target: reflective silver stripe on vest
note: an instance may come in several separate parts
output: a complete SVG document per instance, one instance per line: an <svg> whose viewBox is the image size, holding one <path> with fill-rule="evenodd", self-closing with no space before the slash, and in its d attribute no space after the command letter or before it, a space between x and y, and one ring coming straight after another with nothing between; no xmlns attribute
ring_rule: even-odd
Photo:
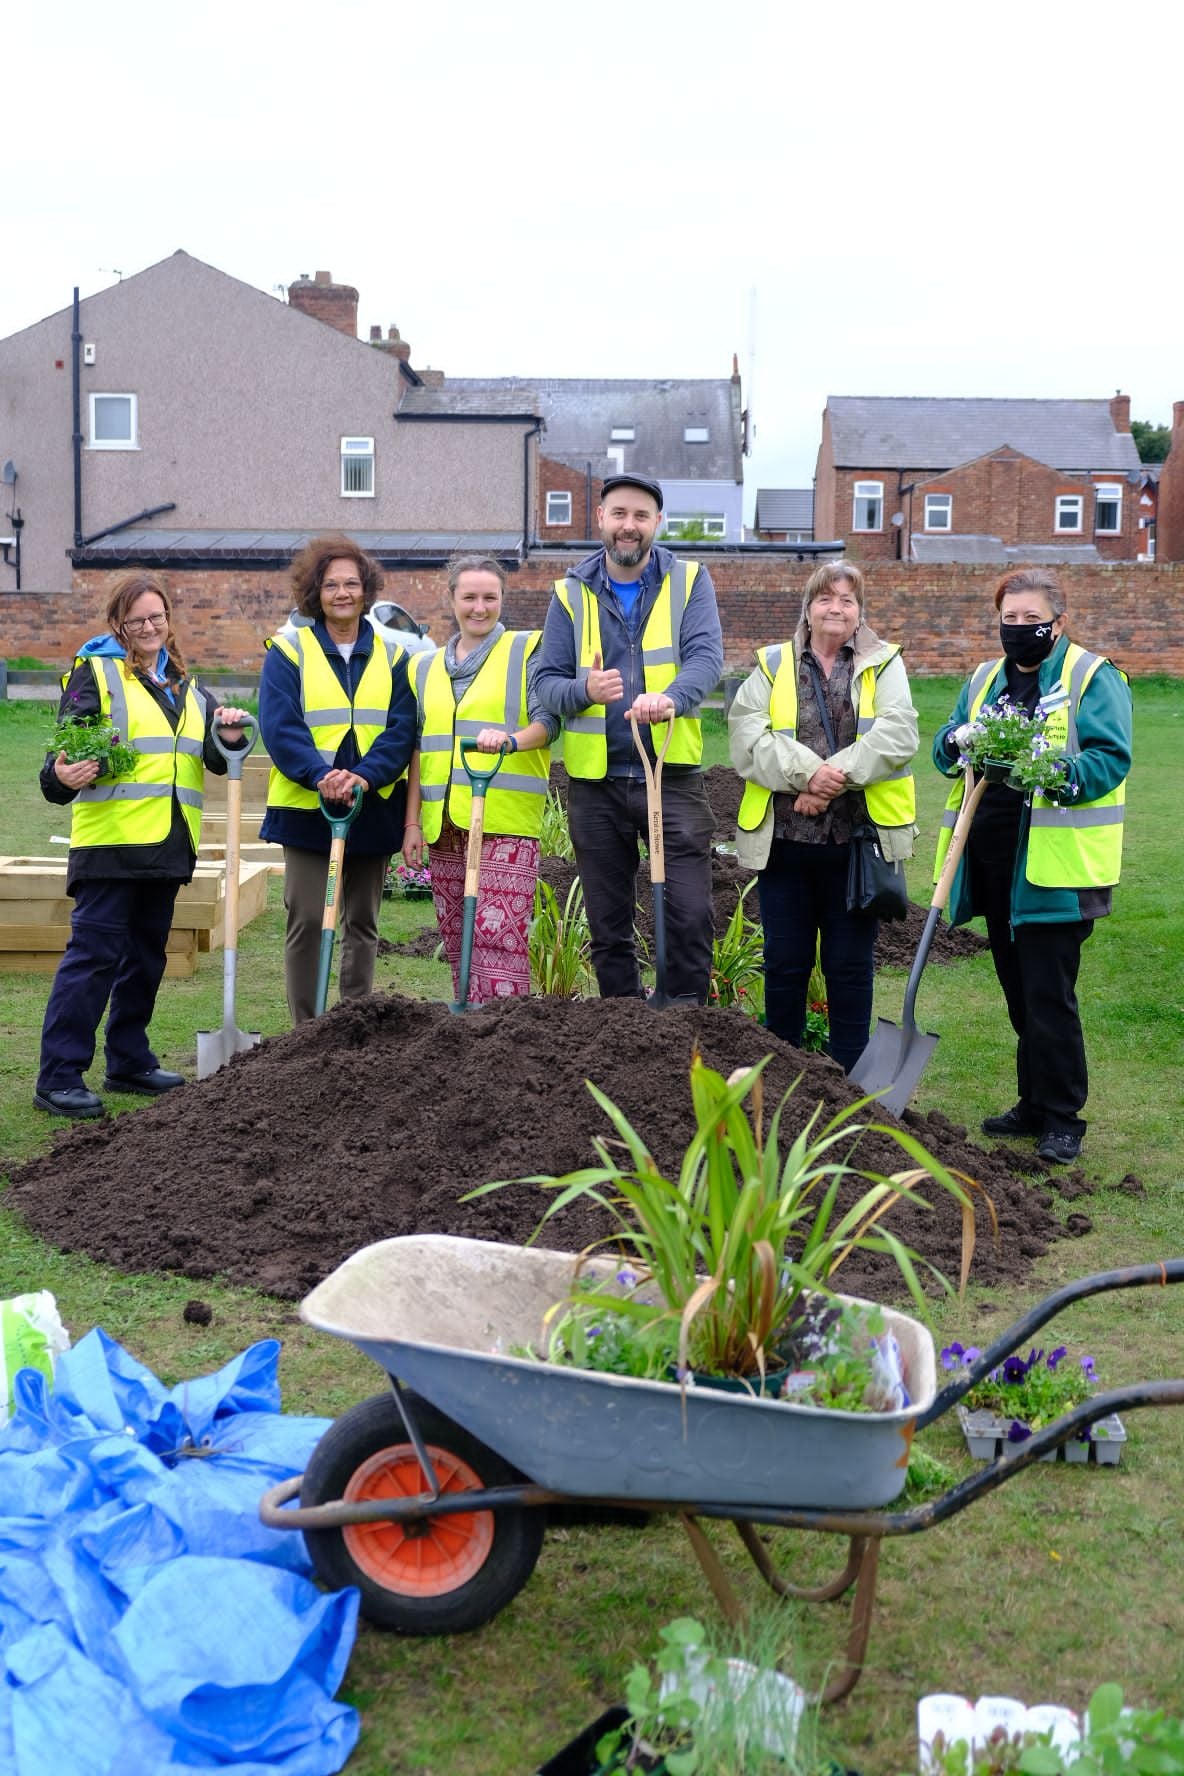
<svg viewBox="0 0 1184 1776"><path fill-rule="evenodd" d="M578 578L569 575L564 578L571 609L573 628L574 654L577 672L579 671L583 652L584 613L584 600L587 590Z"/></svg>
<svg viewBox="0 0 1184 1776"><path fill-rule="evenodd" d="M679 662L678 650L676 646L657 648L643 648L643 658L645 666L652 666L670 664L677 666Z"/></svg>
<svg viewBox="0 0 1184 1776"><path fill-rule="evenodd" d="M369 725L381 725L385 726L389 712L388 708L354 706L352 716L354 725L361 723Z"/></svg>
<svg viewBox="0 0 1184 1776"><path fill-rule="evenodd" d="M784 644L776 644L765 650L764 668L772 683L780 669L784 654ZM792 740L796 738L796 724L774 727L770 721L770 731L784 736Z"/></svg>
<svg viewBox="0 0 1184 1776"><path fill-rule="evenodd" d="M870 716L857 715L857 724L856 731L857 737L869 732L874 725L876 718L874 714Z"/></svg>
<svg viewBox="0 0 1184 1776"><path fill-rule="evenodd" d="M910 767L905 767L876 780L876 784L888 782L905 781L911 779L912 773ZM876 787L876 785L869 785L865 787Z"/></svg>
<svg viewBox="0 0 1184 1776"><path fill-rule="evenodd" d="M150 736L137 739L135 750L143 754L171 754L175 748L172 736ZM177 742L179 751L182 743ZM200 753L201 747L195 748Z"/></svg>
<svg viewBox="0 0 1184 1776"><path fill-rule="evenodd" d="M126 691L126 683L117 661L109 657L101 657L101 663L108 690L110 702L110 718L114 729L126 739L129 727L129 716Z"/></svg>
<svg viewBox="0 0 1184 1776"><path fill-rule="evenodd" d="M332 767L336 756L336 749L332 748L316 748L318 755L327 766Z"/></svg>
<svg viewBox="0 0 1184 1776"><path fill-rule="evenodd" d="M204 798L202 791L185 788L177 787L176 794L179 803L183 806L193 807L202 810Z"/></svg>
<svg viewBox="0 0 1184 1776"><path fill-rule="evenodd" d="M1067 750L1072 753L1079 752L1077 721L1078 712L1086 676L1100 657L1095 654L1084 651L1077 661L1070 676L1067 745Z"/></svg>
<svg viewBox="0 0 1184 1776"><path fill-rule="evenodd" d="M947 808L943 810L940 824L943 828L947 828L952 830L956 823L958 817L959 809Z"/></svg>
<svg viewBox="0 0 1184 1776"><path fill-rule="evenodd" d="M490 782L490 788L496 790L515 791L523 793L546 793L548 786L548 780L540 776L509 773L503 767ZM454 787L469 787L469 779L463 768L454 768L450 781Z"/></svg>
<svg viewBox="0 0 1184 1776"><path fill-rule="evenodd" d="M203 742L183 737L176 740L176 751L194 757L202 757L204 751Z"/></svg>
<svg viewBox="0 0 1184 1776"><path fill-rule="evenodd" d="M990 661L981 663L972 676L968 691L968 708L973 708L976 697L987 681L996 672L999 662Z"/></svg>
<svg viewBox="0 0 1184 1776"><path fill-rule="evenodd" d="M524 670L526 655L531 637L531 631L519 631L514 633L507 665L505 710L504 723L508 733L516 730L521 699L519 687L524 685Z"/></svg>
<svg viewBox="0 0 1184 1776"><path fill-rule="evenodd" d="M564 717L564 728L566 732L595 734L604 734L606 725L605 718L586 715L572 718Z"/></svg>
<svg viewBox="0 0 1184 1776"><path fill-rule="evenodd" d="M332 708L314 710L313 719L309 719L302 692L302 709L309 727L343 723L350 727L355 713L348 705ZM384 711L380 719L385 719Z"/></svg>
<svg viewBox="0 0 1184 1776"><path fill-rule="evenodd" d="M420 750L427 752L452 751L453 740L451 734L439 734L437 735L422 735L419 742Z"/></svg>
<svg viewBox="0 0 1184 1776"><path fill-rule="evenodd" d="M492 718L484 720L457 717L454 723L454 735L464 738L474 738L493 724Z"/></svg>
<svg viewBox="0 0 1184 1776"><path fill-rule="evenodd" d="M434 784L432 785L421 785L421 801L426 802L442 802L446 794L446 784Z"/></svg>
<svg viewBox="0 0 1184 1776"><path fill-rule="evenodd" d="M1088 828L1123 824L1124 808L1120 805L1077 809L1050 807L1034 807L1031 816L1031 827L1067 827Z"/></svg>
<svg viewBox="0 0 1184 1776"><path fill-rule="evenodd" d="M687 563L679 562L672 565L680 570L677 574L671 573L670 605L671 609L672 660L677 670L681 666L680 639L682 619L690 597L691 577ZM661 662L662 654L656 654L652 657L656 663ZM676 581L680 580L681 584L676 591Z"/></svg>
<svg viewBox="0 0 1184 1776"><path fill-rule="evenodd" d="M172 796L173 784L118 783L104 787L97 786L79 791L77 800L92 802L107 802L115 800L151 799Z"/></svg>

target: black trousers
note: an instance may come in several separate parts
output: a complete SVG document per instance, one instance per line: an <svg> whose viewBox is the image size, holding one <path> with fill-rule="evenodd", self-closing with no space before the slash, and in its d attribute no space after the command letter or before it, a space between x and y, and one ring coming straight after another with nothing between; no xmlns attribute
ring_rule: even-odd
<svg viewBox="0 0 1184 1776"><path fill-rule="evenodd" d="M43 1024L38 1090L43 1092L80 1087L94 1057L98 1027L109 1001L105 1045L107 1073L128 1076L153 1069L159 1064L148 1040L147 1030L166 963L166 945L180 883L177 879L111 879L76 883L69 941L53 983Z"/></svg>
<svg viewBox="0 0 1184 1776"><path fill-rule="evenodd" d="M850 846L773 839L768 863L757 879L764 938L765 1011L767 1029L796 1047L802 1047L806 1019L808 985L818 953L826 988L829 1029L828 1052L849 1072L868 1045L873 1002L874 952L879 921L847 912L846 902Z"/></svg>
<svg viewBox="0 0 1184 1776"><path fill-rule="evenodd" d="M1084 1133L1086 1124L1081 1115L1088 1096L1088 1071L1076 991L1082 946L1092 933L1093 920L1022 924L1011 930L1010 911L1013 857L998 860L973 859L975 903L985 916L994 965L1017 1039L1016 1064L1019 1103L1050 1132Z"/></svg>
<svg viewBox="0 0 1184 1776"><path fill-rule="evenodd" d="M643 992L634 936L639 837L648 835L646 788L642 779L570 779L568 797L569 826L589 922L592 958L601 997L641 997ZM664 777L662 785L662 826L666 876L667 992L706 1001L709 989L714 933L711 862L713 822L701 774L677 778Z"/></svg>

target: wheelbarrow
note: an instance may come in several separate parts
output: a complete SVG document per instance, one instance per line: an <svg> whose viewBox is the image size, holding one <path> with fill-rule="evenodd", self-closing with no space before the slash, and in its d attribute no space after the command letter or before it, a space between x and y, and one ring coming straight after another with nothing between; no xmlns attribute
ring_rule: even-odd
<svg viewBox="0 0 1184 1776"><path fill-rule="evenodd" d="M319 1576L331 1587L358 1586L362 1612L372 1623L407 1635L435 1635L473 1630L491 1620L526 1584L539 1557L549 1508L577 1504L677 1514L723 1612L735 1623L743 1611L702 1520L731 1521L762 1578L778 1596L825 1602L854 1591L845 1652L816 1700L833 1703L854 1688L866 1656L882 1539L919 1533L945 1521L1116 1410L1184 1404L1184 1380L1146 1382L1098 1393L937 1498L909 1510L888 1510L904 1488L912 1437L956 1406L970 1388L1070 1304L1111 1290L1184 1282L1184 1259L1099 1273L1062 1287L1012 1326L939 1392L932 1339L920 1321L884 1308L887 1327L900 1341L911 1405L882 1415L812 1408L781 1400L567 1368L506 1354L536 1338L542 1315L572 1290L576 1257L431 1234L379 1242L351 1256L303 1301L300 1313L309 1324L352 1342L388 1373L391 1388L347 1411L321 1439L305 1473L266 1492L259 1516L272 1529L301 1529ZM846 1560L834 1578L818 1586L797 1586L779 1574L757 1526L815 1531L847 1538ZM580 1262L581 1276L612 1274L616 1259Z"/></svg>

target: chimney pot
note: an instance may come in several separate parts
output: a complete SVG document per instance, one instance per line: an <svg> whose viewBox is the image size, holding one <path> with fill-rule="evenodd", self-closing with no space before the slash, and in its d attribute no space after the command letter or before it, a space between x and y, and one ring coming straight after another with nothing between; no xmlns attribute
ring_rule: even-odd
<svg viewBox="0 0 1184 1776"><path fill-rule="evenodd" d="M331 273L327 270L317 270L315 277L316 284L323 286L330 286L332 283Z"/></svg>
<svg viewBox="0 0 1184 1776"><path fill-rule="evenodd" d="M381 342L382 336L381 327L378 325L371 325L369 336L371 342Z"/></svg>

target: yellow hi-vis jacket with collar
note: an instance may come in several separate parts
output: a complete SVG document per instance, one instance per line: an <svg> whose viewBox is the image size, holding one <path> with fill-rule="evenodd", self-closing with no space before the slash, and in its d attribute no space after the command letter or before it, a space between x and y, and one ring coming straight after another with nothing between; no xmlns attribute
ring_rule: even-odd
<svg viewBox="0 0 1184 1776"><path fill-rule="evenodd" d="M200 839L204 778L205 709L192 684L187 682L175 732L155 699L136 677L125 675L123 660L110 656L86 656L96 681L102 711L122 740L135 747L138 757L132 775L107 783L100 781L79 791L72 805L71 848L161 844L171 831L173 794L179 803L195 853Z"/></svg>
<svg viewBox="0 0 1184 1776"><path fill-rule="evenodd" d="M1090 801L1073 800L1063 805L1033 792L1021 880L1038 889L1105 889L1120 880L1124 821L1125 781ZM1106 659L1072 642L1066 642L1054 681L1042 692L1036 710L1045 717L1045 734L1053 746L1073 756L1081 751L1078 730L1082 698ZM1001 658L979 664L967 685L968 720L974 720L988 698L998 690L1007 660ZM940 874L966 785L962 776L953 785L944 811L935 864L934 881ZM1017 916L1022 917L1024 895L1021 883L1016 904Z"/></svg>
<svg viewBox="0 0 1184 1776"><path fill-rule="evenodd" d="M769 682L769 724L773 732L793 741L796 737L798 709L798 662L794 645L788 643L758 648L756 655L759 668ZM869 818L879 827L899 827L913 824L916 806L914 777L907 765L874 782L861 786ZM882 658L856 672L858 691L856 747L862 737L871 737L877 720L877 688L880 675L889 662L901 654L899 646L886 649ZM745 785L738 816L738 826L744 831L756 831L764 822L773 791L750 780Z"/></svg>
<svg viewBox="0 0 1184 1776"><path fill-rule="evenodd" d="M662 694L680 672L679 638L682 618L700 567L696 560L673 561L645 623L641 638L643 674L647 694ZM606 707L595 703L580 716L564 718L564 763L571 776L588 779L603 779L607 772ZM592 588L572 574L555 581L555 595L572 622L575 632L575 654L578 671L591 670L596 654L602 654L599 601ZM679 716L674 719L666 764L696 767L702 761L702 724L697 717ZM651 728L653 747L659 751L665 738L666 723L654 723Z"/></svg>
<svg viewBox="0 0 1184 1776"><path fill-rule="evenodd" d="M471 824L472 790L462 762L460 743L490 727L503 728L508 734L529 724L525 669L541 638L541 631L502 633L458 703L445 664L445 649L410 656L407 672L421 712L422 730L419 743L423 838L429 845L439 839L445 810L454 825L467 830ZM493 834L537 837L542 827L550 767L550 748L545 747L507 754L485 793L484 831ZM477 768L487 771L495 755L477 757Z"/></svg>
<svg viewBox="0 0 1184 1776"><path fill-rule="evenodd" d="M353 729L359 759L365 756L386 727L394 682L393 672L403 657L403 648L377 635L352 701L338 679L311 625L292 625L269 639L267 647L277 647L299 670L301 708L314 745L329 771L346 734ZM273 766L269 775L267 806L316 810L319 805L318 792L294 782ZM393 783L378 787L375 793L384 800L393 793Z"/></svg>

